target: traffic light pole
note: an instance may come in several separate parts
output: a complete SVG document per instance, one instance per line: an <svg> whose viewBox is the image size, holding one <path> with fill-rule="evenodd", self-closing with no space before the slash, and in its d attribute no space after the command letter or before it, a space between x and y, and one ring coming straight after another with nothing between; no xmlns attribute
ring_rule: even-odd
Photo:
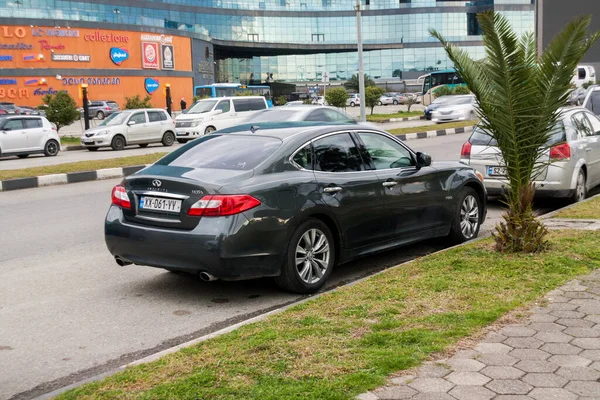
<svg viewBox="0 0 600 400"><path fill-rule="evenodd" d="M85 130L88 130L90 127L89 114L88 93L88 88L87 84L82 84L81 86L82 90L82 94L84 121Z"/></svg>

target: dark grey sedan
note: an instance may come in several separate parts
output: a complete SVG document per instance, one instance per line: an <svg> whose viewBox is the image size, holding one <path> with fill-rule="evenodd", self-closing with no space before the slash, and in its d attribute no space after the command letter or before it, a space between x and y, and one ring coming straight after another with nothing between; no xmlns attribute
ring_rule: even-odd
<svg viewBox="0 0 600 400"><path fill-rule="evenodd" d="M136 264L199 274L203 280L234 280L270 276L284 289L301 293L314 292L323 286L334 266L368 254L434 237L448 236L457 243L475 238L486 215L486 193L480 177L471 167L457 163L432 163L428 155L414 152L393 135L361 125L309 126L291 123L285 127L254 126L225 134L215 133L195 140L166 156L155 164L127 178L112 190L112 204L105 220L105 234L107 246L119 265Z"/></svg>

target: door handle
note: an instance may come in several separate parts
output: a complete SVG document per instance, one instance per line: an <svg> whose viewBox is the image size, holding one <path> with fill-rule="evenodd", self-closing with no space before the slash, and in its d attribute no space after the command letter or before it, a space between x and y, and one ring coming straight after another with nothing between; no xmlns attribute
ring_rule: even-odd
<svg viewBox="0 0 600 400"><path fill-rule="evenodd" d="M324 187L324 193L330 194L334 194L341 191L343 189L340 187L334 186Z"/></svg>
<svg viewBox="0 0 600 400"><path fill-rule="evenodd" d="M393 181L386 181L381 184L385 187L393 187L399 184L397 183L399 182Z"/></svg>
<svg viewBox="0 0 600 400"><path fill-rule="evenodd" d="M590 148L586 148L585 150L586 152L590 152L593 150Z"/></svg>

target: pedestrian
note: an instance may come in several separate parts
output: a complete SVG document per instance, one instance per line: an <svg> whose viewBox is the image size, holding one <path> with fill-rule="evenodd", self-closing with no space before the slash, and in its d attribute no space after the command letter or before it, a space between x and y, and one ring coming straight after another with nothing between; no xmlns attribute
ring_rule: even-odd
<svg viewBox="0 0 600 400"><path fill-rule="evenodd" d="M181 110L182 112L186 110L187 104L184 98L182 97L180 102Z"/></svg>

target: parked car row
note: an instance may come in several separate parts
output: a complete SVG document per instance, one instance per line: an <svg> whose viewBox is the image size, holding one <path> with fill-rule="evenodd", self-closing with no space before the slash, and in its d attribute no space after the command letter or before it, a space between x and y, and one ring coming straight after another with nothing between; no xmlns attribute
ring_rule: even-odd
<svg viewBox="0 0 600 400"><path fill-rule="evenodd" d="M42 110L27 106L18 106L13 103L9 102L0 102L0 117L12 115L45 115L45 112Z"/></svg>

